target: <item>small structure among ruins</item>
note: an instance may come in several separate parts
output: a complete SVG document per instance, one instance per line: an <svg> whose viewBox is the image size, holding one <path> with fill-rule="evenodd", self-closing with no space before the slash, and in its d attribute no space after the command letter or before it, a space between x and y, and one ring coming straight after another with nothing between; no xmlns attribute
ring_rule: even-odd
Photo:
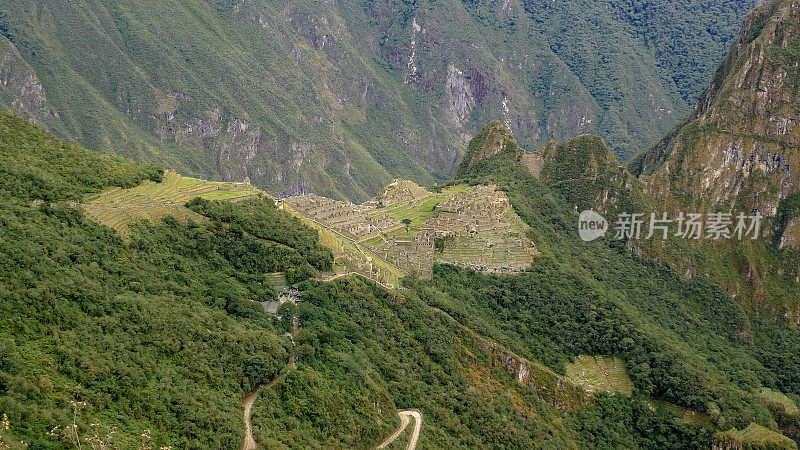
<svg viewBox="0 0 800 450"><path fill-rule="evenodd" d="M290 302L296 305L301 301L302 293L298 288L296 284L292 286L276 286L276 292L279 300L261 302L266 312L277 316L280 305Z"/></svg>

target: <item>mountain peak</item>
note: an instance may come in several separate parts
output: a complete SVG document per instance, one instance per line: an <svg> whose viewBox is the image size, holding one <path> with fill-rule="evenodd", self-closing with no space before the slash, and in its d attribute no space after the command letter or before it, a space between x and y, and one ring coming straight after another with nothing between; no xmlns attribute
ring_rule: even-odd
<svg viewBox="0 0 800 450"><path fill-rule="evenodd" d="M480 161L498 154L511 154L517 161L523 156L524 150L519 147L515 138L510 130L499 121L495 120L483 127L471 140L456 172L456 178L462 177L468 174L471 168Z"/></svg>
<svg viewBox="0 0 800 450"><path fill-rule="evenodd" d="M800 3L789 0L781 0L766 4L748 15L739 37L732 45L729 53L718 69L715 76L699 99L697 109L685 122L651 149L633 160L629 166L634 174L640 175L658 198L693 198L708 206L732 206L736 204L749 209L758 209L767 215L775 215L781 200L800 190L800 67Z"/></svg>

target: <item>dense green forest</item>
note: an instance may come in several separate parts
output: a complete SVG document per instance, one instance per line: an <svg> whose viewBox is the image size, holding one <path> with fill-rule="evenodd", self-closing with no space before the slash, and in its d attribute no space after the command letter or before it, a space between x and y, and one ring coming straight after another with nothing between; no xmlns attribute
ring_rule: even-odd
<svg viewBox="0 0 800 450"><path fill-rule="evenodd" d="M236 203L217 201L210 201L198 198L187 203L187 207L220 223L230 224L239 234L245 232L270 244L278 244L296 250L297 256L293 266L302 267L301 260L307 261L309 266L322 271L331 271L333 264L333 257L330 250L320 245L317 232L310 228L303 226L299 218L289 216L277 208L274 200L264 197L257 199L250 199ZM273 271L286 269L275 267ZM309 270L304 268L303 273L309 273ZM260 258L267 261L272 258ZM269 271L265 269L261 272Z"/></svg>

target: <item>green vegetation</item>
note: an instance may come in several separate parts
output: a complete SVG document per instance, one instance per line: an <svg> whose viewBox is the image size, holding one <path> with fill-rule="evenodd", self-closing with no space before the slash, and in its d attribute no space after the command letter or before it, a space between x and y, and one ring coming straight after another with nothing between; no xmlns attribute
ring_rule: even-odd
<svg viewBox="0 0 800 450"><path fill-rule="evenodd" d="M239 200L261 194L261 191L243 183L234 183L212 182L183 176L167 170L162 181L158 183L147 181L129 189L115 187L103 190L100 194L91 195L84 199L83 209L88 216L104 225L111 227L126 238L130 232L129 224L144 220L157 223L162 217L171 216L185 221L192 220L200 222L207 220L203 215L195 214L183 206L187 201L196 197L212 200Z"/></svg>
<svg viewBox="0 0 800 450"><path fill-rule="evenodd" d="M707 428L686 423L672 408L663 406L654 406L649 400L639 397L630 400L620 395L611 396L605 393L600 393L592 404L569 419L569 423L575 428L576 444L581 448L656 448L661 449L710 448L713 441L712 432Z"/></svg>
<svg viewBox="0 0 800 450"><path fill-rule="evenodd" d="M304 342L312 342L314 350L301 359L299 369L290 373L285 380L262 392L253 410L256 440L268 447L279 446L281 433L288 432L296 446L366 447L375 445L394 430L397 422L394 408L416 408L424 414L424 425L419 444L425 448L498 446L508 448L564 448L601 442L636 444L662 443L661 448L710 445L711 431L684 424L677 415L664 408L651 409L639 400L635 403L621 396L600 395L585 410L575 405L576 413L566 414L554 406L566 399L519 383L516 374L507 373L499 364L488 357L480 339L468 329L430 305L427 295L418 298L412 291L402 295L392 294L352 277L327 284L304 284L304 302L299 305L298 312L305 335ZM551 374L549 380L537 379L534 386L556 386ZM614 435L615 442L600 435Z"/></svg>
<svg viewBox="0 0 800 450"><path fill-rule="evenodd" d="M658 241L637 243L644 255L673 269L676 273L709 275L735 298L749 316L787 326L796 326L800 321L800 294L797 245L798 237L792 221L799 215L800 197L789 186L794 184L797 171L792 168L798 159L797 130L785 128L776 133L769 130L770 124L795 113L800 105L796 94L800 73L797 69L799 16L794 4L788 1L767 2L748 16L739 42L719 65L714 78L700 100L694 113L656 145L633 160L628 166L652 195L648 203L672 214L682 211L760 212L764 217L761 239L731 240L675 243ZM738 163L719 156L730 148L737 148L737 161L756 161L760 159L775 161L775 166L756 164L745 177ZM778 77L781 81L769 90L768 101L764 102L757 87L760 81Z"/></svg>
<svg viewBox="0 0 800 450"><path fill-rule="evenodd" d="M688 281L634 255L616 241L581 242L575 235L576 214L562 192L536 181L508 152L477 160L467 177L441 189L467 192L466 184L496 183L505 190L517 215L526 223L541 255L529 272L503 276L483 274L448 265L435 265L432 280L405 278L403 291L390 291L353 276L327 282L301 281L302 302L280 307L283 321L266 314L258 301L275 299L271 283L279 272L296 281L333 268L332 252L322 247L328 236L265 196L233 202L196 198L186 206L209 223L181 222L169 216L157 223L133 222L128 240L90 219L70 200L102 191L118 179L88 174L72 183L69 178L81 166L112 169L120 162L73 146L77 162L60 158L47 145L30 145L29 158L41 161L41 177L62 188L41 204L33 197L1 196L0 341L0 412L7 413L11 425L2 438L28 441L33 448L68 446L48 431L72 424L72 401L89 403L78 411L76 423L83 436L92 433L90 423L119 427L113 442L123 448L138 446L146 429L154 446L198 448L237 446L244 434L240 402L246 392L281 375L269 388L261 388L253 410L254 435L259 446L370 448L394 430L398 408L416 408L425 416L420 446L539 448L593 447L706 448L724 436L760 440L788 443L775 430L792 430L799 417L763 401L764 387L787 393L788 399L800 394L800 337L796 328L779 327L748 317L728 294L700 275ZM591 397L564 377L578 371L614 371L609 384L627 395L596 392ZM11 193L21 190L31 179L17 168L2 173ZM23 121L10 121L10 133L28 134L33 141L46 136ZM128 164L119 179L146 179L147 166ZM291 328L290 315L296 315L301 329L292 340L279 336ZM284 370L293 354L297 369Z"/></svg>
<svg viewBox="0 0 800 450"><path fill-rule="evenodd" d="M97 0L60 4L41 16L37 2L22 0L0 5L0 61L9 81L0 86L0 106L36 120L58 135L92 149L159 164L188 175L239 181L250 175L254 184L274 194L312 191L332 198L367 199L395 176L427 185L450 178L463 134L473 133L490 120L501 118L511 124L523 147L536 148L551 139L563 140L588 131L602 135L622 161L657 139L689 111L755 1L698 0L679 2L526 0L509 10L496 2L447 0L340 2L323 9L303 2L289 5L253 2L166 0ZM448 84L448 74L461 72L462 78Z"/></svg>
<svg viewBox="0 0 800 450"><path fill-rule="evenodd" d="M199 199L192 205L229 220L233 225L180 223L169 217L155 224L134 223L127 244L115 232L88 219L69 201L113 185L124 185L162 173L149 166L109 157L66 144L24 122L4 115L0 133L4 194L0 199L0 253L4 262L0 275L0 411L8 415L10 426L3 439L27 442L31 448L68 447L61 437L47 434L57 425L61 431L73 423L73 401L87 405L78 407L76 424L82 438L117 427L112 443L124 449L139 446L146 429L151 437L146 445L191 448L226 447L241 440L243 427L240 404L243 393L274 377L287 362L292 343L279 337L275 322L257 302L276 298L265 273L330 265L330 254L316 245L316 233L287 214L277 211L272 201L256 199L234 205ZM266 242L242 229L261 224L280 232L284 242ZM31 205L43 195L49 202Z"/></svg>
<svg viewBox="0 0 800 450"><path fill-rule="evenodd" d="M468 173L475 163L482 159L501 153L507 153L517 159L521 158L524 150L519 147L516 140L508 128L498 121L493 121L484 127L472 138L456 171L456 177L463 177Z"/></svg>
<svg viewBox="0 0 800 450"><path fill-rule="evenodd" d="M295 251L293 260L283 248L272 248L239 233L168 219L158 224L136 224L128 245L111 230L89 219L67 201L112 185L123 185L161 173L151 167L97 154L60 142L23 121L3 116L1 132L4 194L0 199L0 251L4 262L0 274L0 408L12 424L6 436L27 442L33 448L59 448L58 437L47 435L56 425L63 429L74 422L71 401L89 403L78 410L76 423L81 436L92 436L91 423L99 423L104 430L116 425L115 443L122 447L136 447L144 430L151 430L152 444L197 448L224 446L241 438L241 415L238 406L243 391L273 376L286 362L291 345L277 336L271 320L255 300L274 298L274 291L261 280L264 270L276 271L291 263L308 263ZM31 206L31 200L45 197L49 202Z"/></svg>
<svg viewBox="0 0 800 450"><path fill-rule="evenodd" d="M587 244L576 238L576 217L559 191L543 186L506 154L479 161L466 181L475 183L493 180L506 190L516 211L533 230L534 240L542 255L530 272L511 277L495 278L440 266L434 269L434 286L447 296L430 294L440 306L472 329L498 340L520 355L543 362L560 374L579 355L618 355L624 359L636 395L651 395L708 415L715 426L745 428L751 421L772 428L794 422L774 413L769 413L753 390L766 386L797 396L798 350L798 329L769 324L748 315L725 291L697 274L691 281L682 280L666 269L634 256L620 241L602 240Z"/></svg>
<svg viewBox="0 0 800 450"><path fill-rule="evenodd" d="M144 180L161 181L162 171L154 166L145 164L137 164L123 158L107 156L87 152L79 147L60 140L21 119L0 110L0 134L3 138L0 142L0 178L3 187L0 191L0 198L32 201L37 200L48 202L63 200L78 201L86 194L106 186L132 187Z"/></svg>
<svg viewBox="0 0 800 450"><path fill-rule="evenodd" d="M775 231L773 234L773 244L777 247L782 236L790 220L800 217L800 193L794 193L780 200L773 222L775 225Z"/></svg>
<svg viewBox="0 0 800 450"><path fill-rule="evenodd" d="M613 209L623 211L632 211L637 198L636 191L639 185L617 160L599 136L583 135L569 140L561 144L549 143L539 151L545 163L540 174L540 180L563 195L569 203L580 210L596 208L608 213L611 205L602 204L602 199L612 199Z"/></svg>
<svg viewBox="0 0 800 450"><path fill-rule="evenodd" d="M796 414L800 411L796 403L789 397L782 393L765 387L760 390L758 394L763 400L780 406L787 413L791 415Z"/></svg>
<svg viewBox="0 0 800 450"><path fill-rule="evenodd" d="M744 448L763 448L786 449L797 449L797 443L782 435L757 424L752 423L742 430L733 429L719 434L717 438L729 445L733 445L744 446Z"/></svg>
<svg viewBox="0 0 800 450"><path fill-rule="evenodd" d="M528 0L523 3L526 10L534 19L535 29L548 37L550 49L563 60L596 102L601 112L597 118L596 129L583 131L601 135L610 145L620 160L624 161L658 140L686 115L712 77L719 62L728 49L730 42L738 36L743 18L756 5L755 1L729 2L645 2L638 0L624 0L589 2L553 2L546 0ZM652 95L663 95L661 109L638 103L646 99L653 99ZM543 96L554 93L544 85ZM649 129L638 129L648 123ZM558 139L570 138L578 133Z"/></svg>
<svg viewBox="0 0 800 450"><path fill-rule="evenodd" d="M198 197L188 203L187 207L215 221L231 225L233 229L239 229L259 239L293 249L300 253L316 270L327 271L332 270L333 260L331 252L319 244L319 237L316 231L304 225L301 220L284 211L279 210L272 199L265 197L260 197L235 203L206 200Z"/></svg>

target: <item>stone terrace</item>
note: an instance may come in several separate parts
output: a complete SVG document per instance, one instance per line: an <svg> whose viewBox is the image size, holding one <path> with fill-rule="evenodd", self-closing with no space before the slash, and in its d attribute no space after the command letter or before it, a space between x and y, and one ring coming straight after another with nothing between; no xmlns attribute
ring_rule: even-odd
<svg viewBox="0 0 800 450"><path fill-rule="evenodd" d="M378 282L413 271L424 277L430 275L434 261L446 262L479 270L501 273L514 273L529 267L537 253L535 247L526 234L527 227L514 212L505 194L494 186L455 186L444 188L441 193L430 192L410 181L395 180L374 199L360 205L330 199L311 194L283 199L286 205L320 228L330 230L337 241L328 244L340 258L341 265ZM445 238L444 251L436 252L434 243L437 238Z"/></svg>

